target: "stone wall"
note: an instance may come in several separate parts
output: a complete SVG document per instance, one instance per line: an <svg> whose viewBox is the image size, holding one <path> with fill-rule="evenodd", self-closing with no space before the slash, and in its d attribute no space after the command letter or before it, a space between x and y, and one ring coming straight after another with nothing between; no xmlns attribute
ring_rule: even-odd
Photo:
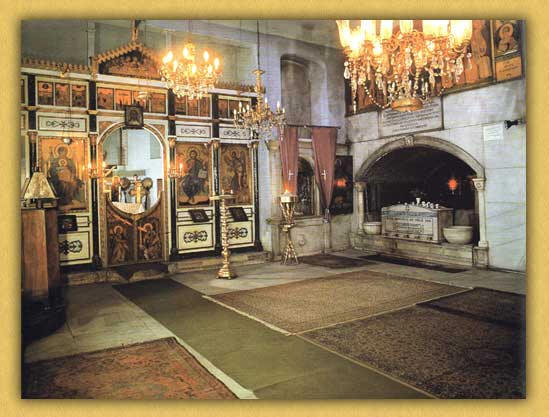
<svg viewBox="0 0 549 417"><path fill-rule="evenodd" d="M522 124L507 129L503 127L503 140L484 140L483 127L495 124L503 124L505 120L525 119L526 113L525 90L525 79L506 82L472 90L449 94L443 97L443 111L444 129L414 135L415 139L428 142L430 138L440 139L466 152L479 163L483 169L485 177L485 198L486 238L489 248L489 266L494 267L522 271L526 269L526 125ZM346 137L351 143L351 153L353 153L355 180L365 160L380 148L389 143L395 141L398 137L378 137L378 112L369 112L346 118ZM359 221L356 208L353 220L353 230L357 229Z"/></svg>

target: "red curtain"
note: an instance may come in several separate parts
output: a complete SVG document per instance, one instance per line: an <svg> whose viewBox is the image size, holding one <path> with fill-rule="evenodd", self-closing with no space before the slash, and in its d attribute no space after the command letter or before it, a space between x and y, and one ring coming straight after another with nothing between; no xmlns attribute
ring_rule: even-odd
<svg viewBox="0 0 549 417"><path fill-rule="evenodd" d="M336 145L337 133L336 128L312 127L312 141L315 164L314 168L316 181L319 187L320 191L322 206L324 209L328 209L331 201L334 177Z"/></svg>
<svg viewBox="0 0 549 417"><path fill-rule="evenodd" d="M293 194L297 194L297 182L298 160L298 131L297 127L285 126L283 134L280 139L280 152L282 165L283 185L284 189L283 192L287 190Z"/></svg>

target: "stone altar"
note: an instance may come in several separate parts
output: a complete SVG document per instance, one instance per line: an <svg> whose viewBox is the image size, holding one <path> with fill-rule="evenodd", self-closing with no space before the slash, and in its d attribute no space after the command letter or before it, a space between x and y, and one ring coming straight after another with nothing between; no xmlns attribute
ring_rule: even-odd
<svg viewBox="0 0 549 417"><path fill-rule="evenodd" d="M405 203L381 208L382 236L426 242L439 243L443 241L442 228L452 226L452 209L443 207L434 208L432 204L409 204Z"/></svg>

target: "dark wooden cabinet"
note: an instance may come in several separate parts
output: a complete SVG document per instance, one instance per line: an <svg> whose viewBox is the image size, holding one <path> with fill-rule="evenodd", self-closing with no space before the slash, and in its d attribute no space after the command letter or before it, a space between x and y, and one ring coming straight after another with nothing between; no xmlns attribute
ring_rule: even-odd
<svg viewBox="0 0 549 417"><path fill-rule="evenodd" d="M31 301L47 301L52 293L57 291L61 285L59 257L59 248L57 234L57 209L53 208L43 209L22 209L22 290L24 299Z"/></svg>
<svg viewBox="0 0 549 417"><path fill-rule="evenodd" d="M22 208L21 212L22 228L22 249L21 253L22 265L22 324L23 350L30 341L48 335L64 324L66 316L66 307L64 301L63 287L60 272L58 235L57 224L57 208Z"/></svg>

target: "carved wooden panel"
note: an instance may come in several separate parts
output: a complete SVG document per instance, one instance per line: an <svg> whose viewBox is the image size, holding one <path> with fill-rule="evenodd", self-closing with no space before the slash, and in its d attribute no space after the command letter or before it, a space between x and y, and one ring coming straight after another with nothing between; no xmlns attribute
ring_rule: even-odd
<svg viewBox="0 0 549 417"><path fill-rule="evenodd" d="M181 177L177 179L177 199L179 207L185 207L199 205L207 205L209 202L209 196L211 192L211 155L209 149L202 143L178 142L176 145L176 163Z"/></svg>
<svg viewBox="0 0 549 417"><path fill-rule="evenodd" d="M134 262L135 257L135 237L133 219L128 215L116 209L111 202L107 200L106 211L107 224L108 242L108 265L119 265Z"/></svg>
<svg viewBox="0 0 549 417"><path fill-rule="evenodd" d="M39 162L42 170L47 176L54 188L56 194L59 199L58 202L59 211L63 212L75 210L86 210L88 207L88 197L86 171L87 152L85 140L80 138L71 138L69 142L60 137L39 137L40 154L40 158Z"/></svg>
<svg viewBox="0 0 549 417"><path fill-rule="evenodd" d="M108 259L107 261L108 265L121 265L131 263L157 261L163 259L163 217L162 215L163 195L161 194L156 204L149 210L140 214L129 214L117 209L110 200L106 199L106 215L108 242L107 253Z"/></svg>
<svg viewBox="0 0 549 417"><path fill-rule="evenodd" d="M162 226L161 205L157 204L149 214L145 213L145 216L136 220L137 244L137 261L148 261L161 260L163 256L162 243L163 230Z"/></svg>
<svg viewBox="0 0 549 417"><path fill-rule="evenodd" d="M235 199L231 200L231 204L235 204L239 205L246 204L252 204L252 167L249 149L246 145L242 145L222 144L221 148L220 167L220 176L221 188L226 192L233 192Z"/></svg>

